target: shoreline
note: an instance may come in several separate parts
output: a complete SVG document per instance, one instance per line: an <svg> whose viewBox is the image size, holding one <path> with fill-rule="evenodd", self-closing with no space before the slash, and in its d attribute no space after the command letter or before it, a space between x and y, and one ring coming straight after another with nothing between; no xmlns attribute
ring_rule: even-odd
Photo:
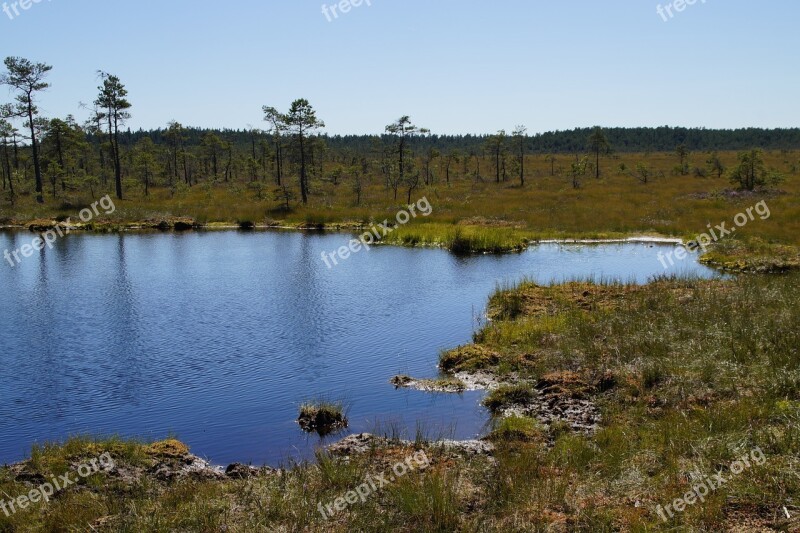
<svg viewBox="0 0 800 533"><path fill-rule="evenodd" d="M228 231L261 232L278 231L340 233L344 234L363 229L370 226L347 223L311 225L261 224L244 227L233 223L218 223L198 224L193 219L181 218L162 219L122 224L112 224L104 222L92 224L70 224L70 232L93 233L175 233ZM488 392L503 385L513 385L517 380L508 376L504 378L488 369L475 372L468 371L443 373L464 384L463 388L447 384L440 386L436 379L408 377L409 383L404 383L396 388L408 388L427 393L459 393L465 390L483 390ZM550 244L579 245L634 244L668 245L685 246L685 242L680 238L636 233L627 237L611 238L572 238L529 240L521 252L535 245ZM39 233L60 223L55 220L37 219L24 224L0 225L0 232L13 231ZM375 243L388 246L442 248L447 250L446 246L431 243L409 244L397 241ZM334 447L352 438L355 434L349 434L323 448ZM226 466L207 461L208 468L224 473ZM726 269L715 265L713 261L704 262L701 257L701 263L721 271ZM469 444L477 439L453 440L448 442ZM481 252L486 255L502 255L501 252ZM265 463L262 467L272 468ZM515 414L511 410L508 415Z"/></svg>
<svg viewBox="0 0 800 533"><path fill-rule="evenodd" d="M187 229L175 229L175 223L190 224L189 220L171 219L171 229L165 229L154 221L141 222L117 225L112 229L106 223L94 224L73 224L69 226L71 232L89 234L130 233L135 234L209 232L223 231L266 232L278 231L339 233L344 234L360 228L348 227L344 224L321 228L298 225L276 225L262 224L247 228L229 223L194 224ZM658 236L637 234L624 238L602 239L585 239L575 238L530 240L524 251L533 246L542 244L597 245L621 243L666 245L683 243L680 239ZM488 391L500 385L509 382L490 372L460 372L455 374L455 378L466 383L466 390L472 391L479 390ZM39 219L22 224L0 226L0 232L29 232L33 234L40 233L39 229L47 227L46 223L59 224L54 220ZM434 385L428 388L422 387L406 387L429 393L453 393L462 391L441 389ZM378 243L386 246L444 248L443 246L423 245L407 245L397 241ZM223 472L228 465L207 461L207 466L212 469ZM349 434L324 447L327 449L351 438L354 434ZM448 442L467 444L481 439L449 439ZM485 255L503 255L499 253L484 252ZM414 381L429 381L423 379ZM265 463L264 467L271 466Z"/></svg>
<svg viewBox="0 0 800 533"><path fill-rule="evenodd" d="M497 228L488 226L434 223L407 226L380 241L376 241L374 245L440 249L463 255L500 255L524 252L533 246L545 244L568 245L637 244L684 247L691 245L689 239L660 234L656 232L639 231L622 234L611 232L606 236L587 236L584 232L557 238L548 237L546 231L524 230L517 228ZM105 234L134 233L154 233L215 232L227 231L260 232L277 231L292 232L357 234L371 226L362 222L346 221L334 223L295 223L279 222L264 224L220 222L202 223L187 217L166 217L135 222L115 223L103 220L86 224L70 223L68 232L79 232ZM698 260L701 264L724 273L783 273L800 269L800 247L761 239L754 237L746 240L730 239L713 243ZM15 220L11 223L0 224L0 233L21 232L42 233L62 223L54 219L35 219L24 223ZM487 237L487 231L495 232Z"/></svg>
<svg viewBox="0 0 800 533"><path fill-rule="evenodd" d="M145 232L181 233L195 231L284 231L342 233L356 232L367 229L371 225L351 222L345 222L325 224L287 224L283 223L269 224L239 224L228 222L199 223L189 218L178 217L157 220L117 223L106 222L90 223L73 223L69 225L70 232L102 233ZM584 237L578 234L561 238L530 238L525 247L537 244L605 244L626 243L657 244L685 246L686 242L681 238L643 232L632 232L618 237L600 238ZM9 224L0 224L0 232L25 231L40 233L62 223L54 219L35 219L25 222L17 222ZM431 243L418 243L410 245L395 241L375 242L379 244L412 247L445 247ZM453 225L454 227L483 228L485 226L466 226Z"/></svg>

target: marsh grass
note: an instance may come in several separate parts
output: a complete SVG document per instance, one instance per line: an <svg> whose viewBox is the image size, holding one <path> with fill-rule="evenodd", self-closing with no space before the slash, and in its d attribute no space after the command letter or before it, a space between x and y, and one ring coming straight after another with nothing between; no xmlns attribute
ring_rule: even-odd
<svg viewBox="0 0 800 533"><path fill-rule="evenodd" d="M535 419L528 417L513 415L512 416L493 419L493 428L488 438L493 441L520 441L529 442L543 440L543 429L541 424Z"/></svg>
<svg viewBox="0 0 800 533"><path fill-rule="evenodd" d="M434 471L428 475L407 477L403 478L388 489L387 494L387 502L389 507L397 510L398 515L403 517L422 531L446 533L458 530L461 518L460 514L461 500L458 490L460 473L457 469L442 471Z"/></svg>
<svg viewBox="0 0 800 533"><path fill-rule="evenodd" d="M729 508L723 495L733 491L746 502L755 499L761 505L771 497L791 504L798 493L787 499L786 483L795 491L797 484L780 471L780 463L797 460L797 450L786 453L796 442L797 367L800 362L798 327L800 320L799 277L795 276L753 277L711 282L661 278L649 286L627 290L624 301L601 300L592 312L576 311L578 290L562 287L535 290L529 285L517 289L528 298L560 302L549 314L535 312L487 327L480 339L485 345L511 359L518 350L536 350L540 356L529 370L532 375L555 368L579 368L587 375L603 369L615 372L617 385L603 401L606 424L591 441L566 432L558 438L551 453L558 465L579 471L592 464L605 485L636 475L642 477L635 485L651 494L652 501L666 504L680 492L679 480L689 468L710 472L758 445L776 455L765 467L740 478L701 511L685 513L676 518L673 525L718 524ZM771 471L780 481L775 485L761 484ZM545 329L548 349L542 350ZM637 518L630 525L647 523ZM553 322L553 313L562 320Z"/></svg>
<svg viewBox="0 0 800 533"><path fill-rule="evenodd" d="M418 197L426 196L434 209L429 217L419 217L387 236L387 242L411 245L439 246L467 253L517 250L527 241L573 238L616 238L639 234L656 234L689 239L706 230L707 225L731 220L734 215L766 198L772 214L770 219L749 224L741 233L744 242L757 238L768 244L800 245L800 182L797 171L786 167L787 156L776 151L765 153L767 167L781 169L788 175L781 192L762 191L751 194L727 194L731 186L727 179L669 175L676 161L673 153L625 154L603 161L603 179L586 181L580 190L574 190L566 175L550 176L550 165L543 156L530 156L526 162L530 177L525 187L474 181L457 175L450 184L436 183L418 190ZM248 220L256 224L274 223L289 226L355 223L366 225L394 218L399 210L407 208L375 180L364 187L361 204L355 207L350 187L334 187L324 182L313 181L309 205L293 204L288 212L280 209L281 202L255 194L241 184L208 183L177 193L155 187L147 198L136 189L130 189L125 200L116 202L116 213L99 219L115 223L170 217L190 217L202 223L235 223ZM0 206L0 219L30 220L52 216L72 216L95 200L87 193L67 192L59 199L47 199L45 205L38 205L31 194L22 194L15 205ZM665 176L642 186L634 177L616 171L621 162L632 168L637 161L646 161L656 171L664 171ZM736 152L719 153L727 168L736 165ZM568 166L574 154L558 155L556 166ZM696 152L694 165L703 166L707 154ZM788 158L797 161L796 151Z"/></svg>
<svg viewBox="0 0 800 533"><path fill-rule="evenodd" d="M724 270L736 272L784 272L800 268L800 250L796 247L767 242L758 238L752 238L747 240L735 239L722 240L710 247L709 251L700 257L700 262Z"/></svg>
<svg viewBox="0 0 800 533"><path fill-rule="evenodd" d="M465 226L426 223L398 227L384 238L383 242L389 244L399 244L407 246L421 246L440 247L451 251L456 254L499 253L518 252L524 250L528 242L525 233L514 229L473 226Z"/></svg>

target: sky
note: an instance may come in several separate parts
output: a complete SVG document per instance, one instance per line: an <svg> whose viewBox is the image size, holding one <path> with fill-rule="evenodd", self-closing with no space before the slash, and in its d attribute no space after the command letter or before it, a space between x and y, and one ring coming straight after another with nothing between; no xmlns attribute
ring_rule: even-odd
<svg viewBox="0 0 800 533"><path fill-rule="evenodd" d="M42 114L48 117L75 115L81 122L89 113L79 105L96 99L99 69L119 76L130 92L132 129L164 127L171 119L198 128L265 128L261 107L267 104L286 111L293 99L308 98L331 134L379 133L399 116L410 115L413 122L438 134L489 133L525 124L531 133L591 126L676 126L718 128L800 126L800 71L798 67L800 3L796 0L700 0L679 10L682 0L364 0L344 13L334 0L38 0L0 0L0 47L0 56L19 56L54 66L48 79L52 86L39 99ZM0 103L12 100L7 88L0 87Z"/></svg>

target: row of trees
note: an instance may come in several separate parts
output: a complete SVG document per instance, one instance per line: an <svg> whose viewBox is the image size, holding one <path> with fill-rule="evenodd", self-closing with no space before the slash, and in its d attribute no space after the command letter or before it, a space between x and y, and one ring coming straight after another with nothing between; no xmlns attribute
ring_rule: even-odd
<svg viewBox="0 0 800 533"><path fill-rule="evenodd" d="M34 63L24 58L10 57L5 60L6 73L0 79L0 84L7 85L15 91L15 102L0 107L0 138L3 150L3 188L8 187L13 201L15 176L20 172L20 140L28 140L38 203L44 202L44 174L49 176L55 198L59 184L63 192L82 183L93 189L96 183L93 172L105 177L109 168L113 169L116 197L123 200L123 145L120 139L120 129L130 117L127 90L118 77L105 72L98 72L101 82L90 119L81 127L72 116L62 119L46 119L40 116L36 102L38 93L49 88L46 78L52 67L43 63ZM310 177L325 147L317 132L325 126L307 99L297 99L285 114L270 106L263 106L264 119L268 126L265 131L251 129L251 156L245 164L254 182L262 169L265 176L269 165L273 167L276 184L289 196L284 178L287 165L298 173L300 194L303 204L308 202ZM172 187L181 179L188 188L197 183L195 161L201 160L207 177L218 180L220 176L220 162L225 156L224 180L229 182L234 171L234 146L213 132L205 132L195 150L189 145L186 130L180 123L171 122L159 140L163 140L165 149L159 150L152 137L143 135L125 156L128 170L141 176L146 196L154 179L159 174L168 176L168 185ZM398 159L383 157L381 168L396 197L401 186L408 186L408 198L419 185L420 172L415 168L413 155L408 145L409 138L428 132L411 124L410 117L405 116L385 128L395 141L383 155L394 153ZM13 126L13 120L21 120L28 134L23 134ZM340 168L334 171L334 179L344 171ZM431 178L428 167L426 182ZM367 172L365 160L362 171ZM46 145L43 157L42 142Z"/></svg>
<svg viewBox="0 0 800 533"><path fill-rule="evenodd" d="M483 182L482 162L490 161L491 176L497 184L515 178L522 187L526 182L526 158L549 146L550 175L556 175L556 153L569 153L575 160L569 171L575 188L590 169L596 179L601 177L601 158L638 146L652 147L668 138L683 138L677 145L675 173L689 174L689 154L700 138L715 144L730 136L770 137L770 142L800 146L800 130L741 130L734 132L670 129L589 129L530 136L521 124L508 135L504 129L487 136L436 136L404 115L385 127L383 136L325 136L321 132L325 125L307 99L298 99L284 112L270 106L263 106L264 127L241 130L208 130L186 127L174 120L163 129L133 132L125 128L132 107L125 86L117 76L98 71L100 84L87 121L80 125L73 116L48 119L40 115L36 97L50 86L46 79L53 67L10 56L5 61L6 72L0 78L0 84L7 85L14 94L14 102L0 106L0 171L3 189L13 203L17 188L31 182L37 201L44 202L46 185L52 198L77 190L88 190L93 195L112 181L117 197L122 200L126 188L139 185L146 196L154 185L168 187L173 193L199 184L228 183L246 184L262 196L270 186L288 209L298 189L301 202L308 203L312 181L324 179L337 186L345 180L351 183L359 204L367 180L380 180L396 200L401 190L409 202L414 190L443 178L448 185L455 175ZM773 177L765 168L758 152L748 152L730 176L744 188L752 188L771 181ZM710 156L708 171L721 177L726 170L715 153ZM631 173L646 184L654 173L642 162ZM638 133L636 144L630 141L631 132ZM641 141L652 136L651 145Z"/></svg>
<svg viewBox="0 0 800 533"><path fill-rule="evenodd" d="M9 120L20 119L29 133L27 137L31 149L34 172L36 198L39 203L44 202L43 191L44 185L40 149L40 139L45 134L52 138L57 158L52 162L51 177L54 190L57 179L60 175L62 187L66 188L64 177L66 166L65 153L72 144L79 145L83 142L81 129L70 116L64 122L58 119L48 120L40 117L36 99L37 94L51 86L45 80L52 67L43 63L34 63L24 58L8 57L4 62L7 72L0 77L0 85L8 85L15 93L15 102L0 106L0 135L4 148L3 185L7 182L13 198L13 176L10 169L9 138L13 145L15 171L19 166L19 147L17 141L18 132ZM102 131L102 125L106 125L109 139L110 154L115 174L116 195L122 200L122 169L119 133L121 127L130 116L127 110L132 106L127 100L127 90L116 76L103 72L98 72L102 82L94 104L94 112L90 120L92 125L96 125L95 133Z"/></svg>

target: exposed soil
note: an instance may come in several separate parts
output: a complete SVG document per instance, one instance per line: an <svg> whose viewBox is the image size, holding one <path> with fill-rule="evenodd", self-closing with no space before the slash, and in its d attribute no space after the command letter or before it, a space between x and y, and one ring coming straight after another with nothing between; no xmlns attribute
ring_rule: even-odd
<svg viewBox="0 0 800 533"><path fill-rule="evenodd" d="M351 435L327 447L328 452L336 456L344 457L358 455L370 452L377 449L399 447L412 448L418 445L413 441L386 438L367 433ZM425 447L439 449L453 454L470 456L481 455L491 455L495 448L492 443L482 440L468 440L462 441L444 440L424 445Z"/></svg>

